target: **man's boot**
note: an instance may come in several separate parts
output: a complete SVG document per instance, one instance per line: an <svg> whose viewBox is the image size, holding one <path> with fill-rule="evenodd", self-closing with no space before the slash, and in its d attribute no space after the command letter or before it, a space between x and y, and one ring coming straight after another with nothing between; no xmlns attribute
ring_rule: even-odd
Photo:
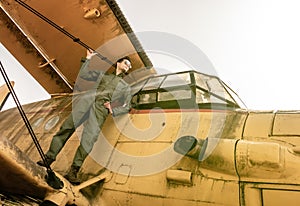
<svg viewBox="0 0 300 206"><path fill-rule="evenodd" d="M49 166L56 160L54 159L53 159L47 156L45 156L45 159ZM36 163L39 165L43 167L47 167L46 166L43 160L40 160Z"/></svg>
<svg viewBox="0 0 300 206"><path fill-rule="evenodd" d="M78 179L77 174L80 168L81 167L77 166L72 165L69 171L64 177L71 183L75 185L76 185L80 184L80 180Z"/></svg>

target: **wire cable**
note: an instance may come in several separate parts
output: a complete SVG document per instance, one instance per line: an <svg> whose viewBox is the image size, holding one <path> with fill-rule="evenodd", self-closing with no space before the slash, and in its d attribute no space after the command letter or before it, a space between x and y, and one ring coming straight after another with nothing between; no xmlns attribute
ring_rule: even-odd
<svg viewBox="0 0 300 206"><path fill-rule="evenodd" d="M48 184L56 189L58 189L62 188L62 183L55 175L53 171L50 166L46 160L46 156L43 151L34 132L28 119L22 107L14 90L12 85L11 84L7 74L0 60L0 71L10 92L22 118L36 147L46 167L48 175L47 180ZM51 182L49 184L49 178Z"/></svg>

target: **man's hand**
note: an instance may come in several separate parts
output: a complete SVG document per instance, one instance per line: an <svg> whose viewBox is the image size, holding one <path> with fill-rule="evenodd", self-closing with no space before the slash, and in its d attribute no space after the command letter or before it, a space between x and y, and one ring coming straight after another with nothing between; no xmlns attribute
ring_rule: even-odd
<svg viewBox="0 0 300 206"><path fill-rule="evenodd" d="M91 59L95 54L96 56L96 52L92 51L94 50L88 49L87 50L86 59Z"/></svg>
<svg viewBox="0 0 300 206"><path fill-rule="evenodd" d="M110 114L114 114L113 113L110 102L105 102L104 104L105 108L107 108L108 109Z"/></svg>

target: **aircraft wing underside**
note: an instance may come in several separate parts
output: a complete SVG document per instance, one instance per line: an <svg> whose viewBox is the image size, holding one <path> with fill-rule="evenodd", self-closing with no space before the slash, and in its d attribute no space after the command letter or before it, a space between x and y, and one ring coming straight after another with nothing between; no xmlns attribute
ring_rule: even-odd
<svg viewBox="0 0 300 206"><path fill-rule="evenodd" d="M133 66L133 70L139 70L144 72L134 72L132 80L137 82L140 77L144 77L148 75L153 75L152 64L145 53L123 14L117 4L114 0L105 1L105 0L78 1L66 0L68 1L50 0L41 2L37 0L29 0L25 2L18 0L1 0L0 5L0 36L1 42L16 58L27 70L50 94L56 93L73 92L79 69L81 64L80 59L85 56L87 47L99 52L99 60L95 66L103 70L110 70L112 65L116 60L125 55L131 58ZM80 83L76 82L76 89L83 90L87 87L84 82Z"/></svg>

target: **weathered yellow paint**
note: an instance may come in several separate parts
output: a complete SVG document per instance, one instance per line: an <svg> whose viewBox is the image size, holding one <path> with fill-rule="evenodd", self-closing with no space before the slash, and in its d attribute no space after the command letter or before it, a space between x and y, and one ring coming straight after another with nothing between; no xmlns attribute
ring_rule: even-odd
<svg viewBox="0 0 300 206"><path fill-rule="evenodd" d="M263 190L262 194L264 199L264 206L276 206L285 205L288 203L289 206L295 206L299 205L300 197L300 191L294 191L276 190Z"/></svg>
<svg viewBox="0 0 300 206"><path fill-rule="evenodd" d="M58 156L52 167L65 182L67 186L60 191L49 188L43 177L45 171L33 163L41 158L16 108L1 112L0 117L0 129L1 139L9 141L14 149L8 151L4 144L0 144L0 161L2 166L0 178L1 190L5 192L23 194L42 199L49 199L58 204L136 206L140 205L205 206L227 205L232 206L280 205L284 204L295 205L299 202L300 180L300 128L300 111L252 111L231 108L227 110L197 109L154 109L148 110L134 110L129 114L116 117L109 116L104 125L98 141L79 172L79 176L84 182L81 186L73 187L62 178L69 168L83 129L79 127ZM21 63L50 93L64 92L71 93L77 76L81 57L85 55L85 50L19 6L12 0L2 0L1 5L0 33L1 41ZM61 1L55 0L42 3L36 0L25 1L68 31L75 34L94 48L101 47L109 42L109 48L102 50L109 59L115 59L126 54L130 55L135 70L125 80L132 84L155 74L155 70L144 68L153 66L142 51L137 52L138 44L127 35L131 30L114 1ZM52 137L72 110L72 94L53 95L51 99L30 104L24 106L24 110L44 151L48 149ZM199 161L198 157L178 154L173 149L174 143L182 136L192 136L199 140L207 140L208 144L203 160ZM97 8L101 13L99 17L88 19L84 18L87 10ZM90 85L83 81L78 82L76 90L86 90ZM28 159L24 162L12 155L17 151ZM107 67L104 62L92 62L92 66ZM205 146L197 145L195 154L199 154ZM12 182L2 175L13 174ZM20 185L23 180L28 184ZM124 49L118 49L121 43ZM34 42L29 42L26 36Z"/></svg>
<svg viewBox="0 0 300 206"><path fill-rule="evenodd" d="M277 113L274 121L273 134L274 136L278 135L279 136L288 136L299 135L300 131L299 123L300 119L300 114L298 113L294 113L290 112L292 113Z"/></svg>
<svg viewBox="0 0 300 206"><path fill-rule="evenodd" d="M117 164L118 170L121 174L113 173L112 177L106 180L103 186L102 193L97 193L95 201L100 201L115 205L121 204L134 205L146 200L160 204L167 204L198 205L239 205L240 198L238 190L242 190L245 194L243 201L250 205L255 203L248 201L254 197L255 201L262 202L264 197L259 196L261 189L240 189L239 180L248 188L247 183L263 182L271 184L279 190L289 190L289 184L300 184L299 168L299 156L293 152L292 147L286 147L286 143L277 142L270 136L261 135L257 143L253 137L242 140L242 132L245 124L249 126L248 122L244 123L240 120L248 121L243 111L237 111L236 116L231 113L218 111L214 116L210 110L197 112L190 117L188 113L175 112L132 114L128 114L115 118L109 117L105 123L103 130L103 135L113 147L105 152L109 154L104 165L100 165L94 157L103 155L102 142L97 142L92 152L80 172L80 176L86 180L102 173L104 166ZM225 128L229 128L227 124L232 127L221 134L219 142L211 154L202 162L185 156L181 157L177 163L170 168L166 168L158 173L141 176L131 176L131 172L135 170L134 166L119 159L115 159L115 151L119 151L132 156L139 156L143 157L157 154L170 147L182 135L195 134L200 139L205 139L211 127L208 123L211 122L213 116L222 120L225 115ZM49 146L52 137L71 110L71 104L72 96L60 96L47 100L23 106L44 150ZM3 136L7 137L35 162L39 159L38 154L21 119L18 115L16 108L1 113L1 127L0 131ZM65 174L71 163L74 152L74 148L78 146L81 127L76 132L64 148L53 165L53 169L61 174ZM168 178L168 170L185 172L191 175L191 184ZM268 123L271 118L269 113L250 112L252 116L250 120L252 124L256 114L261 120L265 114ZM187 124L191 118L203 122L200 127L190 128ZM152 140L145 140L149 128L158 134ZM131 136L130 132L133 127L140 131L140 135ZM231 124L235 116L241 123L233 125ZM12 128L9 123L13 119L18 130ZM263 131L269 131L269 124L263 124L267 129L262 127ZM240 131L240 138L236 138L236 131ZM144 120L148 121L148 125L140 123ZM220 131L216 130L212 134L220 134ZM233 131L234 135L228 135L229 131ZM111 194L114 198L107 199ZM180 128L186 128L182 132ZM165 116L162 120L161 115ZM185 122L180 121L182 118Z"/></svg>
<svg viewBox="0 0 300 206"><path fill-rule="evenodd" d="M272 111L268 112L260 112L256 111L258 112L250 112L247 118L247 121L245 125L244 135L243 133L244 138L267 138L271 132L272 131L272 127L274 115Z"/></svg>
<svg viewBox="0 0 300 206"><path fill-rule="evenodd" d="M7 98L10 93L10 92L6 84L5 84L1 86L0 89L0 111L2 107L4 105ZM10 83L12 87L14 86L14 82L13 81L11 82Z"/></svg>

